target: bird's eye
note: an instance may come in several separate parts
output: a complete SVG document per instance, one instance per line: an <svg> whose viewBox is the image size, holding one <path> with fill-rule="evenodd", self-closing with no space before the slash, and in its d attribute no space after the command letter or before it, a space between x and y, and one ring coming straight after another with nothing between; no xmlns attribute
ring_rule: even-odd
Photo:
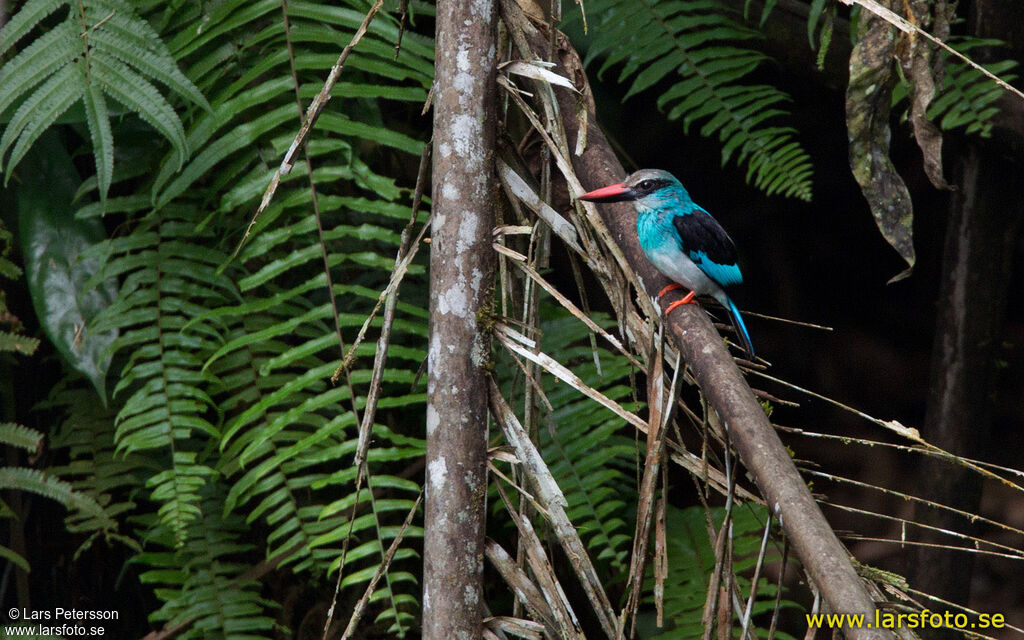
<svg viewBox="0 0 1024 640"><path fill-rule="evenodd" d="M641 182L638 186L640 189L645 191L651 189L653 186L653 181L648 179Z"/></svg>

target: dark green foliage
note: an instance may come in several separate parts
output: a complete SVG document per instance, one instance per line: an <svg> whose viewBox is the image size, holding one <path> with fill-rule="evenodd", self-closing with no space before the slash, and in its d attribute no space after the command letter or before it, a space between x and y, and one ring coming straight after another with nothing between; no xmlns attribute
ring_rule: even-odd
<svg viewBox="0 0 1024 640"><path fill-rule="evenodd" d="M676 640L703 638L702 616L711 573L716 563L712 542L709 538L706 512L700 507L680 509L669 506L667 510L666 522L669 571L665 587L665 614L666 630L652 637ZM745 607L750 590L750 578L758 557L766 515L765 508L747 505L734 508L732 515L733 566L741 600ZM762 573L757 589L757 595L751 611L753 617L773 610L778 586ZM770 539L765 559L766 564L778 562L782 556L779 546ZM716 528L721 527L725 509L714 508L711 515ZM734 611L733 625L738 630L741 626L738 619L743 613ZM776 630L776 637L785 640L793 640L791 635ZM779 604L783 608L797 607L795 603L784 600ZM648 578L647 587L653 586L653 579ZM751 623L751 629L757 629L759 625Z"/></svg>
<svg viewBox="0 0 1024 640"><path fill-rule="evenodd" d="M150 526L145 535L146 549L133 560L147 568L140 576L142 583L157 585L156 592L164 605L150 616L152 621L183 625L183 630L177 637L185 639L243 640L270 637L274 629L274 620L266 614L275 610L275 604L260 597L260 583L244 575L250 568L247 558L255 547L249 540L248 529L240 516L221 516L220 500L212 496L223 495L225 487L210 483L203 492L211 496L200 505L205 514L203 526L190 528L184 545L178 543L177 532L149 518L143 521Z"/></svg>
<svg viewBox="0 0 1024 640"><path fill-rule="evenodd" d="M163 522L184 543L189 525L203 515L198 507L200 489L215 473L208 458L206 441L217 442L216 408L207 388L215 379L202 370L202 354L210 352L219 333L217 325L198 319L208 308L230 301L234 293L231 281L216 269L227 257L209 247L211 235L195 234L195 221L188 221L186 212L172 207L149 217L130 235L109 241L95 251L106 260L97 277L118 279L123 283L116 301L97 317L91 327L97 331L116 331L120 334L111 349L129 355L113 393L121 406L115 421L117 450L126 454L148 452L163 460L160 471L146 479L152 500L159 504Z"/></svg>
<svg viewBox="0 0 1024 640"><path fill-rule="evenodd" d="M101 516L83 512L71 512L66 520L69 531L89 535L75 555L88 548L94 540L102 536L107 543L117 541L135 549L140 549L137 539L119 532L121 519L133 512L137 505L134 496L148 474L146 459L140 455L116 453L114 441L114 412L100 402L98 397L85 388L56 388L50 399L39 406L40 410L64 413L67 417L52 437L51 446L59 450L67 450L68 464L50 468L51 472L69 482L74 489L88 496L103 508Z"/></svg>
<svg viewBox="0 0 1024 640"><path fill-rule="evenodd" d="M927 116L944 130L949 131L963 127L965 133L987 137L991 136L992 120L999 108L994 103L1005 91L979 71L948 52L942 50L944 72L942 83L937 85L936 97L929 106ZM951 39L950 45L959 52L971 56L987 46L998 49L1006 45L1000 40L962 37ZM1008 83L1018 78L1014 72L1019 66L1019 61L1007 59L982 66ZM893 92L893 104L903 100L907 94L906 82L899 82Z"/></svg>
<svg viewBox="0 0 1024 640"><path fill-rule="evenodd" d="M622 434L622 419L547 375L545 388L548 399L556 409L551 418L555 431L548 430L543 422L538 433L543 455L569 503L566 513L577 528L595 560L606 563L613 575L624 576L628 569L633 530L632 518L635 513L635 466L637 461L636 442ZM562 361L570 364L574 373L587 383L627 408L635 410L629 378L631 364L623 357L600 351L602 371L598 374L585 325L563 312L542 325L542 348L555 349ZM614 324L605 314L595 314L595 321L608 329Z"/></svg>
<svg viewBox="0 0 1024 640"><path fill-rule="evenodd" d="M783 107L790 97L772 86L744 84L742 80L767 58L758 51L740 46L742 42L761 37L758 32L743 26L729 16L727 10L715 0L672 0L664 3L651 0L592 0L586 4L592 34L578 43L587 50L587 63L602 57L599 78L609 69L621 65L618 82L632 81L626 98L666 81L673 83L659 95L657 103L671 121L682 117L685 129L702 122L699 135L718 138L722 145L722 165L732 160L747 168L747 181L769 194L778 194L810 200L812 167L809 156L795 139L796 129L776 124L787 113Z"/></svg>
<svg viewBox="0 0 1024 640"><path fill-rule="evenodd" d="M402 475L424 453L420 432L425 391L412 385L425 356L426 318L422 263L413 264L406 278L409 301L400 302L369 457L372 504L365 479L358 495L351 461L370 376L378 317L347 374L337 386L329 381L341 358L338 330L352 340L390 277L402 228L410 220L411 182L385 176L380 167L416 161L423 144L419 133L384 118L385 103L400 114L417 113L431 82L433 44L428 38L406 32L397 62L393 60L397 26L387 15L378 16L355 54L308 146L323 234L312 215L313 195L303 159L286 178L236 261L229 257L301 119L279 2L213 4L85 2L85 20L94 26L113 9L116 15L97 27L92 60L98 74L121 73L103 95L86 83L68 86L69 96L82 98L87 118L70 111L64 122L86 122L96 156L97 175L78 185L72 172L40 169L39 178L67 177L67 224L100 227L92 218L105 215L118 234L85 250L83 292L118 283L85 334L117 337L98 352L116 363L112 413L77 389L58 392L46 408L69 416L52 444L70 460L52 471L72 484L24 482L68 501L72 486L95 503L95 509L71 513L68 529L145 549L134 560L164 606L152 616L155 622L184 623L186 638L270 637L275 609L260 597L259 577L239 579L262 559L314 585L333 585L343 541L351 533L342 585L344 599L362 591L419 492L419 478ZM362 20L366 7L290 2L288 8L299 93L306 105L321 85L326 70ZM61 3L29 2L5 29L5 43L55 23L3 66L4 79L34 77L45 85L81 71L80 51L68 40L77 12L44 21ZM414 573L419 527L413 526L374 596L368 623L399 636L416 623L419 589ZM146 126L124 120L108 125L103 102L144 75L204 106L171 121L159 114L167 102L157 91L135 91ZM52 121L23 118L4 129L14 148L11 166ZM42 90L25 81L0 91L12 111ZM69 59L48 71L37 68L45 57L56 66L61 56L34 56L40 46L64 43ZM329 294L320 251L326 242L335 286ZM139 34L153 30L149 54L134 49ZM74 222L71 195L81 200ZM113 165L111 130L119 145Z"/></svg>
<svg viewBox="0 0 1024 640"><path fill-rule="evenodd" d="M48 473L32 468L7 465L0 469L0 489L24 491L62 503L69 511L69 521L79 520L91 523L91 530L116 535L117 524L96 496L59 479L60 469L51 469ZM40 344L40 340L23 334L23 327L12 322L15 318L8 309L4 289L0 289L0 316L5 322L13 325L11 332L0 332L0 367L6 375L0 383L5 402L13 402L13 380L10 374L18 365L10 355L34 355ZM40 242L35 247L41 254L27 261L30 265L30 279L47 280L38 273L40 257L59 266L53 270L49 283L68 284L67 263L62 260L62 251L80 249L81 238L74 228L67 230L68 241L65 245L54 241L60 227L44 231L41 235L50 236L44 240L31 233L27 235ZM39 455L44 446L45 435L39 431L14 422L0 422L0 445L21 450L33 458ZM13 237L0 221L0 276L12 280L20 277L22 271L8 259ZM25 558L4 545L0 545L0 558L27 572L31 570ZM50 300L60 297L65 303L70 299L75 311L79 301L66 290L55 285L50 293ZM28 200L35 204L42 204L38 185L32 185L28 190ZM36 211L41 226L51 225L58 216L50 216L48 211ZM0 499L0 519L13 519L15 515L4 501ZM66 155L55 154L54 162L59 164L67 160ZM95 394L89 393L88 397L98 405L100 401ZM7 456L8 463L15 458ZM67 314L57 312L62 318ZM63 209L69 209L66 201Z"/></svg>
<svg viewBox="0 0 1024 640"><path fill-rule="evenodd" d="M83 109L70 117L71 121L86 122L92 142L100 196L104 199L113 178L114 149L107 98L136 113L149 125L172 143L179 167L189 153L180 119L172 106L150 80L155 80L181 96L199 105L208 106L202 94L181 72L159 36L145 20L139 18L131 4L121 0L83 0L77 3L58 0L28 0L0 31L0 57L29 34L50 15L59 12L66 18L38 37L0 68L0 117L7 125L0 140L0 167L4 156L14 145L7 163L7 177L38 138L74 105L80 103Z"/></svg>
<svg viewBox="0 0 1024 640"><path fill-rule="evenodd" d="M91 496L77 491L68 483L40 470L24 467L0 467L0 491L14 490L32 493L60 503L68 509L72 518L92 520L98 522L97 527L109 531L116 529L116 523L109 518L101 506ZM3 545L0 545L0 557L28 571L30 566L26 560ZM9 436L16 425L0 425L0 444L8 444ZM13 514L4 502L0 501L0 519L12 518ZM22 427L16 435L22 437L31 434Z"/></svg>
<svg viewBox="0 0 1024 640"><path fill-rule="evenodd" d="M79 179L71 158L54 132L42 136L23 163L19 176L21 183L16 197L21 244L25 259L26 277L34 307L46 334L68 364L88 378L104 401L106 397L106 376L110 361L109 345L117 336L116 330L90 329L86 326L115 299L117 287L113 280L89 281L98 266L98 259L86 255L89 249L105 238L105 230L97 220L75 220L72 201Z"/></svg>

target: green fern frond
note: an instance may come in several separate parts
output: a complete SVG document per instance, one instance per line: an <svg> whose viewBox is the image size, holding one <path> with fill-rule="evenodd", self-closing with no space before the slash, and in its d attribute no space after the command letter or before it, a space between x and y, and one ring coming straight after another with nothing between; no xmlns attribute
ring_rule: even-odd
<svg viewBox="0 0 1024 640"><path fill-rule="evenodd" d="M381 494L371 503L366 489L355 495L356 467L336 465L356 452L356 426L348 385L333 386L328 382L340 358L331 304L315 302L326 288L316 223L307 215L308 190L300 184L286 186L274 227L258 235L240 251L240 259L255 271L238 281L247 301L216 310L210 316L236 327L209 360L206 368L225 384L217 400L225 411L223 473L234 481L226 506L234 511L244 507L248 522L263 521L268 526L267 553L273 557L284 553L295 570L336 569L353 505L357 507L342 588L358 588L373 576L385 547L398 532L397 525L412 506L420 485L388 473L424 456L423 439L403 436L379 423L375 424L368 458L372 471L370 486ZM323 239L333 247L329 259L336 283L332 292L341 310L337 320L346 336L354 336L389 278L400 236L394 229L412 214L406 202L322 195L318 200L325 223ZM387 368L379 412L421 412L426 396L408 390L414 379L412 370L425 359L426 313L422 306L402 302L394 326L389 362L408 362L407 368ZM389 605L379 619L406 630L416 608L412 573L398 569L417 555L407 544L395 556L395 565L373 599ZM349 379L356 390L356 410L362 413L375 345L370 341L359 346ZM407 541L423 536L420 527L411 527L405 534ZM417 282L424 274L421 264L407 277Z"/></svg>
<svg viewBox="0 0 1024 640"><path fill-rule="evenodd" d="M651 0L596 0L587 5L589 15L598 16L590 31L595 34L587 45L587 64L599 57L604 58L599 75L620 64L619 83L632 79L626 98L670 81L656 102L670 120L682 118L685 132L700 122L700 136L717 137L722 145L722 165L732 161L747 168L747 181L771 195L778 194L810 200L812 167L810 157L795 138L795 129L771 124L788 113L783 105L791 99L775 87L740 83L767 57L759 52L738 46L738 42L760 37L758 33L743 26L728 16L725 8L713 0L672 0L664 3Z"/></svg>
<svg viewBox="0 0 1024 640"><path fill-rule="evenodd" d="M16 447L28 452L34 454L38 451L44 437L42 433L38 431L16 423L0 423L0 444L3 444Z"/></svg>
<svg viewBox="0 0 1024 640"><path fill-rule="evenodd" d="M667 538L668 571L664 594L664 608L667 628L653 638L686 640L702 638L704 634L702 618L710 576L717 562L707 531L707 515L702 507L679 508L667 506L666 529L672 533ZM750 580L746 577L755 565L760 547L766 513L764 507L744 506L733 509L732 522L733 568L740 593L747 595L750 591ZM773 609L778 586L762 577L758 585L752 615L756 615ZM769 542L764 563L778 562L780 555L778 548ZM714 508L710 514L716 527L721 526L724 515L724 509ZM793 602L782 600L780 604L782 608L798 607ZM786 640L793 640L791 635L776 630L776 635ZM653 588L653 578L649 575L646 581L647 589ZM735 612L731 624L738 626L736 619L743 612Z"/></svg>
<svg viewBox="0 0 1024 640"><path fill-rule="evenodd" d="M225 395L217 396L229 417L224 429L226 474L236 479L227 500L229 510L246 504L248 521L269 518L268 555L275 555L290 550L297 570L336 560L342 540L348 532L347 521L354 495L317 506L310 503L306 492L353 485L357 469L350 467L331 473L329 463L355 453L355 418L348 406L348 390L344 385L335 388L325 383L336 367L337 359L320 360L322 352L336 352L337 336L326 323L331 315L329 306L310 307L298 293L323 289L322 276L265 301L255 301L216 312L224 320L228 309L248 330L229 340L211 359L210 369L225 383ZM377 467L423 457L423 440L402 438L382 425L376 425L369 461ZM413 495L419 491L418 484L375 472L372 487ZM377 517L401 519L414 499L377 499ZM354 302L361 298L367 310L377 296L372 289L336 284L334 296ZM424 395L388 394L380 409L422 406ZM372 514L356 519L352 533L365 544L376 544ZM391 357L420 363L426 353L395 344ZM361 313L342 314L342 328L353 335L365 317ZM411 327L419 340L426 327L403 321L395 324L399 339ZM396 385L413 381L404 370L393 370L385 378ZM369 381L369 371L355 369L350 376L357 388ZM375 548L352 544L349 557L353 562ZM356 354L372 357L373 345L362 345ZM359 580L355 574L343 578L344 586ZM418 538L419 530L414 528L405 535ZM364 490L360 505L369 506ZM403 550L397 558L409 557L409 550ZM306 268L306 260L291 268ZM306 336L293 345L296 336Z"/></svg>
<svg viewBox="0 0 1024 640"><path fill-rule="evenodd" d="M214 396L225 415L220 472L233 482L224 508L266 528L266 553L299 571L335 571L353 507L357 508L342 587L357 589L371 578L387 546L420 490L418 484L394 474L423 455L424 443L375 423L369 458L372 488L381 493L372 504L365 489L355 494L356 468L336 464L355 453L357 427L348 386L328 383L341 356L332 303L323 298L327 288L320 243L327 242L340 328L349 339L357 333L390 275L400 238L398 229L408 221L410 192L373 170L354 150L366 155L377 149L418 157L423 143L381 126L376 116L364 118L325 112L306 150L316 163L313 177L324 230L322 238L310 210L312 200L305 163L298 162L238 256L249 272L237 281L246 301L210 311L206 320L230 327L205 366L220 383ZM214 96L214 112L200 115L189 133L189 144L203 149L178 176L165 167L155 182L158 206L190 196L197 184L224 185L219 212L253 211L272 171L261 157L278 158L289 146L299 120L286 55L260 56L246 74ZM329 10L301 3L288 3L292 42L306 52L297 55L296 70L301 74L317 71L299 90L306 98L318 90L324 62L337 54L308 52L341 40L361 23L362 13L339 8ZM420 304L400 303L390 353L391 362L415 363L402 369L389 367L379 415L422 412L425 394L408 392L415 375L407 371L425 360L426 312ZM346 68L356 71L344 87L364 101L395 92L406 100L426 97L430 65L409 61L384 79L368 75L376 68L367 53L355 53ZM395 556L395 565L372 599L385 607L378 619L405 630L417 608L413 575L400 569L417 555L408 542ZM363 412L374 346L372 340L360 346L349 378L356 391L356 411ZM213 59L220 53L187 43L183 37L178 46ZM416 263L407 277L420 282L425 268ZM422 537L422 530L414 526L405 532L406 541ZM272 26L261 37L283 39L283 32ZM363 43L380 37L377 26ZM433 53L415 42L410 50ZM278 74L260 83L260 74Z"/></svg>
<svg viewBox="0 0 1024 640"><path fill-rule="evenodd" d="M28 491L55 501L59 502L69 509L90 517L101 518L106 518L106 514L98 503L90 497L74 490L71 485L37 469L14 467L0 468L0 489ZM114 523L107 523L112 529Z"/></svg>
<svg viewBox="0 0 1024 640"><path fill-rule="evenodd" d="M200 117L188 135L188 148L203 149L177 177L175 165L165 164L154 182L155 203L158 208L178 197L212 169L221 166L220 185L253 184L261 194L269 178L268 165L248 151L262 140L288 137L284 149L290 144L298 118L294 103L294 88L290 78L280 74L253 86L258 77L290 64L283 46L272 56L260 56L249 70L213 97L214 111ZM424 98L431 82L433 48L413 33L405 39L396 66L393 43L398 34L394 25L382 20L372 23L368 33L345 66L372 76L367 83L346 82L335 89L338 95L344 87L355 94L398 94L405 100ZM309 50L337 42L360 25L364 13L344 7L329 7L307 2L292 2L286 5L291 22L290 45L307 52L295 56L296 73L316 72L312 82L300 82L299 93L306 101L319 92L322 82L320 74L336 60L336 53L313 53ZM363 144L383 145L418 155L422 148L422 141L333 110L322 113L317 128ZM170 44L173 51L200 53L216 32L237 27L242 20L251 20L281 6L270 3L240 3L236 1L223 4L206 16L207 22L201 34L186 28ZM259 40L245 42L246 47L264 46L263 39L285 39L280 22L260 30ZM337 181L338 175L324 167L315 174L315 183ZM290 180L303 180L306 172L293 169ZM266 155L276 157L284 151L276 147ZM241 117L246 110L259 110L249 117ZM233 205L238 201L233 192L228 201ZM315 139L309 143L311 154L317 145ZM219 58L218 50L206 54ZM200 62L203 69L216 66ZM412 81L414 86L396 84ZM226 163L231 170L222 171Z"/></svg>
<svg viewBox="0 0 1024 640"><path fill-rule="evenodd" d="M29 0L0 31L0 54L34 30L45 18L58 11L67 10L66 18L34 41L0 68L0 120L13 105L18 105L0 140L0 168L8 151L7 177L40 135L73 105L81 100L93 146L101 199L105 199L113 171L113 139L105 95L133 111L172 143L181 166L188 154L181 121L165 98L146 78L155 80L191 102L209 108L201 93L182 73L162 41L145 20L138 17L131 5L121 0L85 0L77 3L49 0Z"/></svg>
<svg viewBox="0 0 1024 640"><path fill-rule="evenodd" d="M99 518L83 513L70 513L66 520L68 531L90 535L75 553L81 555L100 535L109 542L116 540L137 551L140 547L135 539L121 532L119 521L137 507L132 495L142 486L147 473L148 461L135 454L116 454L114 439L114 412L102 404L96 394L87 389L59 387L42 406L51 411L63 413L66 417L52 438L51 448L56 451L65 450L68 460L67 464L50 468L49 472L69 483L76 491L89 496L103 508L104 518Z"/></svg>
<svg viewBox="0 0 1024 640"><path fill-rule="evenodd" d="M216 473L198 453L208 450L203 441L219 441L220 433L211 421L217 409L206 388L215 380L202 370L203 354L212 350L211 341L219 337L219 328L196 320L210 307L233 298L233 288L226 276L217 274L217 267L225 261L225 255L196 243L195 224L169 210L153 216L127 236L111 240L95 250L107 258L96 278L119 277L122 283L117 300L95 319L92 329L98 332L116 328L121 333L111 346L113 352L130 352L113 396L124 400L117 417L115 437L118 451L129 454L137 452L157 452L166 460L161 470L146 480L163 518L183 542L188 524L199 517L199 489Z"/></svg>
<svg viewBox="0 0 1024 640"><path fill-rule="evenodd" d="M190 614L222 629L220 619L196 608L206 598L223 556L186 554L213 527L227 540L258 540L242 554L260 553L314 579L334 569L356 508L342 585L359 591L375 571L421 487L400 474L423 456L424 444L413 425L421 424L426 393L412 387L425 354L427 319L423 261L410 268L394 327L385 384L368 456L373 503L365 486L357 493L350 460L358 442L354 411L364 412L379 317L347 373L354 390L329 382L342 356L330 297L337 299L338 323L347 341L354 337L391 275L402 227L410 220L411 187L388 177L382 167L415 162L424 144L382 117L384 100L398 100L402 109L425 99L432 80L433 42L406 32L397 63L393 61L397 21L381 13L346 65L345 77L307 146L324 236L312 214L312 196L304 157L287 176L235 262L228 264L225 252L238 240L224 231L243 228L301 120L280 11L287 6L299 93L305 102L320 89L324 70L336 61L338 43L347 40L363 20L363 5L320 7L316 3L230 0L222 3L177 3L148 16L191 81L210 96L211 111L192 111L183 121L183 139L163 145L161 163L130 173L116 164L111 182L132 178L146 191L83 206L78 217L128 213L130 231L94 252L105 259L102 277L120 280L119 299L95 327L118 327L121 337L114 346L124 365L114 398L122 403L116 419L116 452L144 464L133 478L144 483L160 512L142 517L151 545L136 561L150 569L143 576L165 603L159 619L181 620ZM378 624L399 636L411 627L418 608L413 570L421 529L413 526L373 598ZM125 59L132 51L120 37L118 44L106 43L101 63L127 77L125 68L155 83L169 83ZM327 243L334 291L328 291L320 242ZM79 190L81 195L104 188L101 174ZM196 152L180 168L176 145ZM149 91L135 98L154 101Z"/></svg>
<svg viewBox="0 0 1024 640"><path fill-rule="evenodd" d="M1004 93L1002 89L979 71L943 49L944 81L927 111L928 118L937 123L943 130L948 131L963 127L966 133L987 137L991 136L992 121L999 109L994 103ZM999 40L968 37L959 37L950 39L949 46L968 56L973 51L988 47L1006 47L1005 43ZM1018 77L1014 72L1019 68L1019 61L1008 59L984 65L985 69L1010 83ZM906 84L902 81L893 90L893 105L902 100L907 96Z"/></svg>
<svg viewBox="0 0 1024 640"><path fill-rule="evenodd" d="M175 637L186 639L252 640L274 637L275 623L268 614L276 605L260 596L261 584L244 576L251 568L254 546L246 541L250 536L246 523L238 516L222 516L222 505L212 496L223 493L224 486L206 488L202 503L203 519L191 527L185 544L179 545L176 541L177 533L154 521L147 536L148 550L136 556L133 561L149 568L140 574L141 583L154 585L156 595L164 603L149 619L173 626L181 623L182 629Z"/></svg>
<svg viewBox="0 0 1024 640"><path fill-rule="evenodd" d="M23 355L31 355L37 350L40 345L40 340L35 338L18 333L0 332L0 352L12 352L19 353Z"/></svg>
<svg viewBox="0 0 1024 640"><path fill-rule="evenodd" d="M5 186L12 174L11 169L18 164L41 134L75 103L82 97L87 88L80 63L75 63L64 67L55 73L30 96L23 101L11 119L0 140L0 161L13 145L5 179Z"/></svg>

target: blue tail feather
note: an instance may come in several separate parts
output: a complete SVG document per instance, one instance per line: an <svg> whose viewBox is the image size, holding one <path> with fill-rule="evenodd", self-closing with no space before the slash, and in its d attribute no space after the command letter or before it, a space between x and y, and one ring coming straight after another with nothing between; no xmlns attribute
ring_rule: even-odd
<svg viewBox="0 0 1024 640"><path fill-rule="evenodd" d="M752 361L756 358L749 334L739 311L731 299L727 299L727 308L733 324L742 346Z"/></svg>

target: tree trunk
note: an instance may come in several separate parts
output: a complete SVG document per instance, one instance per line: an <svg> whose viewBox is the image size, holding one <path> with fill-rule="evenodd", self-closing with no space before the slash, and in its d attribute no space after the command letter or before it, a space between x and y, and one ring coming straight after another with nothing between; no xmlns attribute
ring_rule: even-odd
<svg viewBox="0 0 1024 640"><path fill-rule="evenodd" d="M480 328L479 316L489 314L494 265L490 234L494 226L493 154L496 123L495 104L496 13L493 0L441 0L437 3L433 154L433 213L430 270L430 336L428 358L427 456L424 547L423 637L428 640L455 640L481 637L484 607L482 585L485 531L487 391L485 370L490 361L490 342Z"/></svg>

